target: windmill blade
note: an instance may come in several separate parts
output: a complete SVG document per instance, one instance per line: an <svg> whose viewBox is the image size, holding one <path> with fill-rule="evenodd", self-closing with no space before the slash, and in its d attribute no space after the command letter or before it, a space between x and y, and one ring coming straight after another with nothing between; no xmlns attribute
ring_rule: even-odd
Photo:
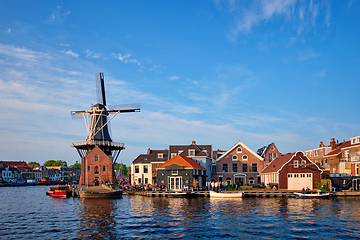
<svg viewBox="0 0 360 240"><path fill-rule="evenodd" d="M90 114L86 111L71 111L71 115L72 119L79 119L83 118L84 115L87 115Z"/></svg>
<svg viewBox="0 0 360 240"><path fill-rule="evenodd" d="M96 85L97 99L98 103L102 104L102 105L106 106L105 88L104 78L104 74L102 73L97 73L96 76Z"/></svg>
<svg viewBox="0 0 360 240"><path fill-rule="evenodd" d="M140 110L140 104L138 103L134 103L136 104L131 104L113 105L109 105L108 108L108 112L111 113L119 112L120 111L121 113L130 112L139 112Z"/></svg>

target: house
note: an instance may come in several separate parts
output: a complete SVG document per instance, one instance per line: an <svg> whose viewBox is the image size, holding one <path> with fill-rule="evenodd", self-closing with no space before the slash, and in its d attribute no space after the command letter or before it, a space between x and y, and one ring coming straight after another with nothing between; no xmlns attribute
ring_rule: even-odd
<svg viewBox="0 0 360 240"><path fill-rule="evenodd" d="M330 165L328 161L327 155L338 146L341 144L335 142L335 138L331 138L330 145L325 146L323 142L321 141L318 148L312 149L305 151L305 154L309 159L320 167L326 175L330 176ZM339 163L332 163L333 167Z"/></svg>
<svg viewBox="0 0 360 240"><path fill-rule="evenodd" d="M134 160L131 164L131 178L134 185L147 184L155 184L157 183L156 178L156 167L168 160L168 151L167 149L163 150L151 150L150 147L147 151L147 154L141 154L136 158Z"/></svg>
<svg viewBox="0 0 360 240"><path fill-rule="evenodd" d="M241 186L249 184L253 186L261 184L259 172L264 168L264 159L240 141L234 145L227 151L216 160L217 177L216 181L223 181L225 180L230 183L235 183Z"/></svg>
<svg viewBox="0 0 360 240"><path fill-rule="evenodd" d="M216 160L222 156L225 152L226 154L226 150L222 150L218 149L214 151L213 150L212 157L212 167L211 176L211 180L213 180L217 179L217 169Z"/></svg>
<svg viewBox="0 0 360 240"><path fill-rule="evenodd" d="M212 145L197 145L195 141L194 142L193 140L191 145L170 145L169 151L170 157L171 158L172 158L178 155L185 157L191 158L199 164L206 169L206 181L211 180L212 160L211 153L212 155Z"/></svg>
<svg viewBox="0 0 360 240"><path fill-rule="evenodd" d="M274 160L265 168L264 168L260 174L261 176L261 181L267 186L271 186L275 185L278 189L299 190L304 188L315 189L316 187L316 183L321 180L321 176L322 170L313 162L302 152L298 150L298 152L289 154L282 156L278 157Z"/></svg>
<svg viewBox="0 0 360 240"><path fill-rule="evenodd" d="M179 155L177 155L158 166L156 170L157 174L157 182L159 186L163 186L170 190L180 190L184 188L184 186L189 186L189 187L193 186L194 181L197 182L199 187L204 187L206 180L206 169L198 163L191 158Z"/></svg>
<svg viewBox="0 0 360 240"><path fill-rule="evenodd" d="M281 154L278 150L275 144L276 143L270 143L270 144L261 148L257 150L257 154L264 159L265 166L263 166L263 168L273 161L276 157L281 156Z"/></svg>

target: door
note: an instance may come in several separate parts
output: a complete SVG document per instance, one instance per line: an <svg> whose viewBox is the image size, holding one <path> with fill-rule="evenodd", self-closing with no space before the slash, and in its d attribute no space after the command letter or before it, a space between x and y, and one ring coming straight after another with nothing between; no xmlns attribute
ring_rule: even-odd
<svg viewBox="0 0 360 240"><path fill-rule="evenodd" d="M300 190L308 188L311 190L313 189L313 177L312 173L288 173L287 179L288 185L288 190Z"/></svg>
<svg viewBox="0 0 360 240"><path fill-rule="evenodd" d="M169 190L180 190L182 188L181 185L181 177L170 177L169 180Z"/></svg>

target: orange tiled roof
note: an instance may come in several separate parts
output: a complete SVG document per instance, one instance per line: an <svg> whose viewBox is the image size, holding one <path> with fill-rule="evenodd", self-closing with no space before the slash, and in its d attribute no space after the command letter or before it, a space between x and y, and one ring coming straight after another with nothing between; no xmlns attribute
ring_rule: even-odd
<svg viewBox="0 0 360 240"><path fill-rule="evenodd" d="M199 164L190 158L178 155L174 157L165 162L157 167L158 168L165 168L165 166L168 166L172 164L175 164L184 166L184 168L191 168L204 169L204 170L206 169Z"/></svg>

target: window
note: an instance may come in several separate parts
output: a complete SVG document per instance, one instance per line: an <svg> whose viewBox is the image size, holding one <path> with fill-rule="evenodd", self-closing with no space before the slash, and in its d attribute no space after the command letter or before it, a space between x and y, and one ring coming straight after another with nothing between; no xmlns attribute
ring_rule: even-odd
<svg viewBox="0 0 360 240"><path fill-rule="evenodd" d="M95 161L98 161L99 159L98 155L95 155Z"/></svg>
<svg viewBox="0 0 360 240"><path fill-rule="evenodd" d="M257 163L253 163L252 166L252 172L257 172L258 171L257 168Z"/></svg>
<svg viewBox="0 0 360 240"><path fill-rule="evenodd" d="M90 166L88 166L88 172L90 172Z"/></svg>
<svg viewBox="0 0 360 240"><path fill-rule="evenodd" d="M298 168L298 161L296 159L294 162L294 168Z"/></svg>
<svg viewBox="0 0 360 240"><path fill-rule="evenodd" d="M248 172L248 168L247 164L243 164L242 167L242 172Z"/></svg>
<svg viewBox="0 0 360 240"><path fill-rule="evenodd" d="M273 161L277 156L277 154L275 153L273 153Z"/></svg>
<svg viewBox="0 0 360 240"><path fill-rule="evenodd" d="M175 157L177 154L175 153L171 153L171 158Z"/></svg>
<svg viewBox="0 0 360 240"><path fill-rule="evenodd" d="M106 171L106 166L103 166L103 171Z"/></svg>
<svg viewBox="0 0 360 240"><path fill-rule="evenodd" d="M99 174L99 167L97 166L95 166L94 171L95 174Z"/></svg>
<svg viewBox="0 0 360 240"><path fill-rule="evenodd" d="M178 170L172 170L171 173L173 175L178 175Z"/></svg>
<svg viewBox="0 0 360 240"><path fill-rule="evenodd" d="M223 172L228 172L228 164L223 164Z"/></svg>
<svg viewBox="0 0 360 240"><path fill-rule="evenodd" d="M195 149L189 149L188 152L188 156L195 156Z"/></svg>
<svg viewBox="0 0 360 240"><path fill-rule="evenodd" d="M234 161L238 160L237 156L235 155L233 155L232 158L233 162Z"/></svg>
<svg viewBox="0 0 360 240"><path fill-rule="evenodd" d="M135 173L139 173L139 166L135 166Z"/></svg>
<svg viewBox="0 0 360 240"><path fill-rule="evenodd" d="M301 165L302 167L306 167L306 161L304 160L302 160Z"/></svg>
<svg viewBox="0 0 360 240"><path fill-rule="evenodd" d="M158 153L158 158L163 158L163 153Z"/></svg>
<svg viewBox="0 0 360 240"><path fill-rule="evenodd" d="M237 149L237 153L242 153L242 149L240 147L238 148Z"/></svg>
<svg viewBox="0 0 360 240"><path fill-rule="evenodd" d="M178 153L179 156L183 151L184 150L179 150Z"/></svg>
<svg viewBox="0 0 360 240"><path fill-rule="evenodd" d="M254 178L250 177L249 179L249 183L252 184L254 184Z"/></svg>
<svg viewBox="0 0 360 240"><path fill-rule="evenodd" d="M272 153L269 153L269 163L274 159L271 157L273 157Z"/></svg>
<svg viewBox="0 0 360 240"><path fill-rule="evenodd" d="M238 172L238 164L234 163L236 164L232 164L232 171L234 172Z"/></svg>
<svg viewBox="0 0 360 240"><path fill-rule="evenodd" d="M207 157L208 155L208 154L207 150L203 149L202 151Z"/></svg>
<svg viewBox="0 0 360 240"><path fill-rule="evenodd" d="M148 178L146 178L144 180L146 185L147 183L148 185Z"/></svg>
<svg viewBox="0 0 360 240"><path fill-rule="evenodd" d="M243 155L242 159L244 160L242 161L247 161L248 159L247 155Z"/></svg>
<svg viewBox="0 0 360 240"><path fill-rule="evenodd" d="M148 173L148 166L144 166L143 168L143 172L146 173Z"/></svg>

